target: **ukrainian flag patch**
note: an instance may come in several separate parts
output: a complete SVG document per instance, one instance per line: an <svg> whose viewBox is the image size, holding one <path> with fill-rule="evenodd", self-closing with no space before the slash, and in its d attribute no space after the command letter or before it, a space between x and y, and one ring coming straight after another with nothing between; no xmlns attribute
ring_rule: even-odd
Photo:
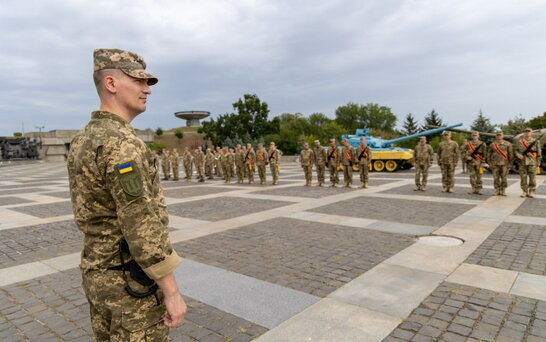
<svg viewBox="0 0 546 342"><path fill-rule="evenodd" d="M118 166L117 169L119 173L120 174L124 174L133 171L133 166L131 162L130 162Z"/></svg>

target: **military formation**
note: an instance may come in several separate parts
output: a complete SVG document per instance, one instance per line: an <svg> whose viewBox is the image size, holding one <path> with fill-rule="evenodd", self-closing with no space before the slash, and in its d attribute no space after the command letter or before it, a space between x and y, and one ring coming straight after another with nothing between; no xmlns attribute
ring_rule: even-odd
<svg viewBox="0 0 546 342"><path fill-rule="evenodd" d="M267 181L267 165L270 165L270 172L272 179L272 185L278 185L280 169L280 159L282 155L282 151L277 148L274 142L270 142L269 149L264 148L263 144L259 144L256 152L250 143L244 146L238 144L235 149L224 147L208 148L203 152L202 147L198 146L192 153L188 147L184 148L182 159L186 182L191 182L195 170L198 182L205 182L205 179L214 179L215 176L224 179L224 183L230 184L233 178L236 178L236 183L241 184L247 181L249 185L254 183L254 175L257 170L260 185L264 185ZM180 159L176 148L171 151L163 149L160 156L163 175L163 180L171 180L171 174L174 181L179 180L179 167Z"/></svg>
<svg viewBox="0 0 546 342"><path fill-rule="evenodd" d="M536 174L542 159L542 153L540 145L532 137L532 132L531 128L526 128L522 138L512 143L504 140L504 135L501 131L496 133L496 138L488 147L484 142L480 141L478 132L473 132L471 140L459 147L457 143L451 140L451 133L447 131L442 132L443 140L439 145L437 153L437 160L442 176L442 191L452 193L455 183L454 171L459 159L463 161L464 166L463 173L468 173L471 187L469 194L482 195L483 184L482 180L483 168L491 169L494 181L495 196L506 196L507 180L508 173L514 163L518 163L518 171L520 176L522 192L520 196L533 198L536 190ZM428 177L428 169L432 166L434 153L433 149L426 141L426 137L420 137L420 141L415 150L414 158L415 176L415 191L425 191Z"/></svg>

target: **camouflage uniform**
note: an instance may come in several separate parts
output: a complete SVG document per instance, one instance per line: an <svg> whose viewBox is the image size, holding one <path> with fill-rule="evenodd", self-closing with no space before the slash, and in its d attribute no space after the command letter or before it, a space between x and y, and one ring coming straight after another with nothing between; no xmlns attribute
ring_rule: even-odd
<svg viewBox="0 0 546 342"><path fill-rule="evenodd" d="M179 180L179 164L180 160L179 155L177 151L173 151L170 155L171 163L173 178L175 181Z"/></svg>
<svg viewBox="0 0 546 342"><path fill-rule="evenodd" d="M454 174L455 168L459 159L459 145L454 141L450 140L440 142L437 155L438 159L438 163L441 169L442 177L443 191L452 192L454 185L455 181Z"/></svg>
<svg viewBox="0 0 546 342"><path fill-rule="evenodd" d="M355 153L356 161L359 165L360 169L360 179L362 188L368 188L369 170L369 166L371 162L372 155L372 151L368 145L364 145L360 144Z"/></svg>
<svg viewBox="0 0 546 342"><path fill-rule="evenodd" d="M345 187L351 187L352 183L352 166L355 161L355 152L353 147L349 145L350 146L343 146L340 153L340 163L343 167L344 175Z"/></svg>
<svg viewBox="0 0 546 342"><path fill-rule="evenodd" d="M225 150L223 154L222 153L221 161L223 168L224 177L225 183L230 183L232 175L231 174L231 166L233 163L233 157L232 153L226 150Z"/></svg>
<svg viewBox="0 0 546 342"><path fill-rule="evenodd" d="M268 159L273 180L271 185L274 185L278 184L278 178L280 166L280 153L278 149L274 148L269 150L268 155Z"/></svg>
<svg viewBox="0 0 546 342"><path fill-rule="evenodd" d="M313 153L314 151L315 165L317 174L318 186L322 186L322 185L325 181L325 169L326 161L327 155L326 157L326 152L323 147L319 145L319 146L314 148Z"/></svg>
<svg viewBox="0 0 546 342"><path fill-rule="evenodd" d="M260 184L264 184L266 181L266 165L268 162L268 154L264 147L263 149L259 149L256 153L256 164L258 171L258 172L260 179Z"/></svg>
<svg viewBox="0 0 546 342"><path fill-rule="evenodd" d="M242 149L238 148L240 149L236 149L234 157L235 165L236 166L237 182L238 184L243 183L244 179L244 171L243 173L244 166L244 162L245 154Z"/></svg>
<svg viewBox="0 0 546 342"><path fill-rule="evenodd" d="M429 144L425 143L424 145L418 144L415 148L414 156L415 170L415 178L416 190L425 191L427 183L428 177L428 172L429 168L432 163L434 153L432 148Z"/></svg>
<svg viewBox="0 0 546 342"><path fill-rule="evenodd" d="M329 146L327 153L327 160L330 176L331 186L334 187L339 183L338 169L337 169L339 165L339 150L336 145L336 147ZM328 159L329 156L329 161Z"/></svg>
<svg viewBox="0 0 546 342"><path fill-rule="evenodd" d="M83 274L83 287L90 305L91 322L96 341L141 341L145 340L168 341L168 330L162 320L166 311L161 290L156 293L160 302L153 296L142 298L131 297L124 289L125 285L121 271L108 269L121 264L119 244L120 240L126 239L132 255L125 255L125 260L135 260L151 279L158 279L172 272L181 260L170 244L168 233L168 216L161 186L156 161L146 144L138 138L130 124L115 114L103 111L93 112L91 121L77 135L72 141L67 164L75 222L84 235L84 249L82 253L80 268ZM142 293L147 289L129 278L129 286Z"/></svg>
<svg viewBox="0 0 546 342"><path fill-rule="evenodd" d="M223 177L223 168L222 163L221 161L223 152L222 151L220 148L217 148L215 155L215 174L218 176Z"/></svg>
<svg viewBox="0 0 546 342"><path fill-rule="evenodd" d="M162 161L162 169L164 176L163 180L168 180L170 177L170 168L169 151L167 150L163 150L161 161Z"/></svg>
<svg viewBox="0 0 546 342"><path fill-rule="evenodd" d="M208 150L205 156L205 173L208 178L209 179L213 179L214 168L215 158L214 153L210 150Z"/></svg>
<svg viewBox="0 0 546 342"><path fill-rule="evenodd" d="M536 189L536 170L537 166L541 165L542 153L539 140L524 157L523 152L533 143L535 139L531 137L527 139L523 137L515 142L513 147L515 155L519 154L523 156L523 159L519 160L519 165L520 185L523 192L526 196L533 197Z"/></svg>
<svg viewBox="0 0 546 342"><path fill-rule="evenodd" d="M185 171L186 177L185 176L186 181L191 181L193 172L192 167L193 156L189 150L185 150L183 154L183 163Z"/></svg>
<svg viewBox="0 0 546 342"><path fill-rule="evenodd" d="M500 141L496 140L489 147L487 153L486 161L489 165L492 171L494 179L494 187L496 191L495 195L500 195L505 196L505 189L507 186L507 181L508 167L512 164L513 158L513 150L511 144L503 140Z"/></svg>
<svg viewBox="0 0 546 342"><path fill-rule="evenodd" d="M204 182L205 177L204 170L205 157L204 153L200 150L196 150L194 158L194 163L197 174L197 178L199 179L199 182Z"/></svg>
<svg viewBox="0 0 546 342"><path fill-rule="evenodd" d="M300 159L301 167L303 168L306 181L305 186L310 186L312 182L312 170L314 159L314 151L308 148L306 150L305 148L301 151L300 155Z"/></svg>
<svg viewBox="0 0 546 342"><path fill-rule="evenodd" d="M253 149L247 149L247 151L245 155L245 164L249 181L249 184L252 184L254 181L254 174L256 166L256 155Z"/></svg>
<svg viewBox="0 0 546 342"><path fill-rule="evenodd" d="M484 142L479 141L476 143L472 141L468 141L462 146L463 150L463 164L467 164L467 171L469 175L470 181L472 188L471 194L481 194L480 190L483 188L482 175L480 171L482 167L482 163L484 160L486 152L486 146ZM474 153L474 157L472 157L472 153ZM469 161L468 158L473 158Z"/></svg>

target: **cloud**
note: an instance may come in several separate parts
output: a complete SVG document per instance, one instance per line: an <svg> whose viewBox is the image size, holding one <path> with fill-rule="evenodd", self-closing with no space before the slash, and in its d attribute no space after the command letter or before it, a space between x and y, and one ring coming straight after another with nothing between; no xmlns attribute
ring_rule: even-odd
<svg viewBox="0 0 546 342"><path fill-rule="evenodd" d="M350 101L362 103L375 102L392 107L401 122L405 114L412 111L419 120L434 107L448 123L460 121L469 126L480 108L498 124L520 113L529 118L545 112L541 92L545 89L546 69L543 59L545 44L542 35L546 28L542 16L546 7L542 1L406 1L210 1L66 1L4 1L0 13L0 27L3 37L0 41L0 136L20 129L22 121L28 127L45 124L46 130L58 128L80 128L98 104L91 78L93 49L99 47L117 47L135 51L144 56L151 72L161 78L148 103L148 110L133 122L138 128L173 127L183 123L172 114L180 110L209 110L215 115L231 111L231 104L245 93L256 93L269 104L274 116L284 112L323 112L332 117L336 107Z"/></svg>

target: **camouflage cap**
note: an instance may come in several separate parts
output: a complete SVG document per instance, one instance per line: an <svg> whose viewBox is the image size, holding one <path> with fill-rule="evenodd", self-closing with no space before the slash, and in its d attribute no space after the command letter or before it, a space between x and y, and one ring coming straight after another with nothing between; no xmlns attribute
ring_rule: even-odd
<svg viewBox="0 0 546 342"><path fill-rule="evenodd" d="M420 136L419 139L422 140L426 140L426 136Z"/></svg>
<svg viewBox="0 0 546 342"><path fill-rule="evenodd" d="M479 136L479 132L475 131L473 131L472 134L472 136Z"/></svg>
<svg viewBox="0 0 546 342"><path fill-rule="evenodd" d="M524 132L532 132L532 129L528 127L524 129Z"/></svg>
<svg viewBox="0 0 546 342"><path fill-rule="evenodd" d="M314 143L317 144L317 143L320 144L320 141L318 140L314 140Z"/></svg>
<svg viewBox="0 0 546 342"><path fill-rule="evenodd" d="M149 85L154 85L159 81L156 77L145 71L146 65L143 58L135 53L129 51L117 49L96 49L93 54L94 58L94 71L97 71L105 69L118 69L122 71L127 75L139 79L147 79Z"/></svg>
<svg viewBox="0 0 546 342"><path fill-rule="evenodd" d="M498 131L494 134L498 135L502 135L504 133L502 131Z"/></svg>
<svg viewBox="0 0 546 342"><path fill-rule="evenodd" d="M443 132L442 130L442 135L451 135L451 133L449 131L445 130Z"/></svg>

